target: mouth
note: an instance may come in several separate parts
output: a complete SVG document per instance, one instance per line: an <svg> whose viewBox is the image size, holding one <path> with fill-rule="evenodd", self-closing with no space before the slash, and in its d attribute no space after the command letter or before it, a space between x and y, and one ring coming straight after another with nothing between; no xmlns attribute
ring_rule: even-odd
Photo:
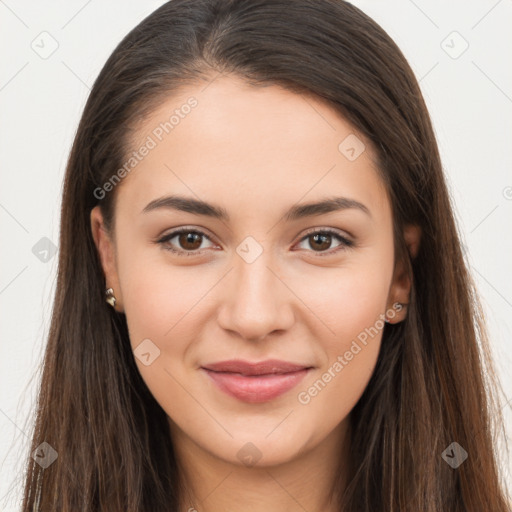
<svg viewBox="0 0 512 512"><path fill-rule="evenodd" d="M276 360L270 360L254 363L237 360L231 360L207 365L201 368L216 386L221 391L239 400L250 403L258 403L267 402L293 389L306 375L313 367Z"/></svg>

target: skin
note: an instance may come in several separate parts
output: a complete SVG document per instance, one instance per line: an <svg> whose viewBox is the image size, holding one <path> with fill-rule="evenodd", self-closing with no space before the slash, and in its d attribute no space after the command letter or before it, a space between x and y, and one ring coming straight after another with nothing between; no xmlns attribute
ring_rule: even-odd
<svg viewBox="0 0 512 512"><path fill-rule="evenodd" d="M367 385L376 364L381 340L381 329L308 404L299 403L298 393L311 387L351 347L351 343L396 303L408 303L411 284L400 261L394 262L392 209L384 186L376 171L372 145L358 134L367 148L352 162L337 147L355 129L326 104L313 96L299 95L276 86L255 88L232 76L224 76L207 85L188 86L167 99L138 126L133 139L134 149L192 95L199 103L116 187L115 236L106 232L99 206L91 211L91 229L103 265L107 287L112 287L117 300L115 310L125 313L133 349L148 338L161 352L149 366L134 358L145 382L167 415L186 490L180 510L194 509L207 512L244 510L248 512L335 511L337 506L330 492L339 474L344 483L350 464L348 450L350 441L349 414ZM268 403L246 403L221 392L199 368L204 364L237 358L253 361L275 358L315 367L297 387ZM225 208L232 219L228 222L196 214L163 208L141 213L150 201L172 193L201 199ZM291 221L282 218L290 206L319 200L334 194L352 198L366 205L372 216L353 208ZM160 245L154 241L182 225L207 234L190 244L182 235ZM306 234L330 227L356 244L345 248L335 236L323 245ZM263 251L251 264L242 258L236 249L250 235ZM416 254L421 232L409 225L403 233L412 256ZM250 467L236 454L250 452L249 441L261 458ZM179 256L165 249L165 245L184 251L197 252L195 256ZM390 323L404 321L406 306L389 319Z"/></svg>

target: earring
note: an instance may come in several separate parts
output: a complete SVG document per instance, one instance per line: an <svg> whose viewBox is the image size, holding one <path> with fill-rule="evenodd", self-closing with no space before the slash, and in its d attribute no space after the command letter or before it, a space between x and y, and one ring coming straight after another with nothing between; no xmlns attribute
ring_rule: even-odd
<svg viewBox="0 0 512 512"><path fill-rule="evenodd" d="M116 299L114 295L113 290L112 288L109 288L105 290L106 296L106 302L110 304L113 308L115 307Z"/></svg>
<svg viewBox="0 0 512 512"><path fill-rule="evenodd" d="M408 303L401 303L397 302L393 305L401 306L400 310L401 309L408 306ZM389 319L388 321L387 315L384 320L384 322L390 324Z"/></svg>

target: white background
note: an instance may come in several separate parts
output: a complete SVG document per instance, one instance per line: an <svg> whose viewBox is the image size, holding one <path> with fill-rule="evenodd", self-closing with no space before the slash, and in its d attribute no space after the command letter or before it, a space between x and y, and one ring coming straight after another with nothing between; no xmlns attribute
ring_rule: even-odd
<svg viewBox="0 0 512 512"><path fill-rule="evenodd" d="M111 52L124 35L163 1L81 0L28 1L0 0L0 58L0 153L1 157L0 222L2 233L0 279L1 334L0 381L0 511L19 511L29 428L34 410L38 376L48 329L57 265L56 255L44 264L31 250L45 236L58 246L61 189L66 161L83 107L93 81ZM502 405L506 418L509 439L512 421L511 406L504 403L512 398L512 268L512 153L512 0L461 0L449 2L418 0L359 1L352 2L376 20L399 45L417 76L432 117L457 215L475 278L487 313L494 355L506 397ZM51 48L51 43L59 47L47 58L42 58L32 47ZM505 462L511 484L510 459ZM459 56L465 39L469 47Z"/></svg>

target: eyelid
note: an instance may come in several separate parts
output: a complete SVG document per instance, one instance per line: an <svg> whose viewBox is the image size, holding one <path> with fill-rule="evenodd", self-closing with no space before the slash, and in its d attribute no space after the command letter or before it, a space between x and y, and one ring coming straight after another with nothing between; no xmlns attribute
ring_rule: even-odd
<svg viewBox="0 0 512 512"><path fill-rule="evenodd" d="M345 232L335 228L325 227L314 227L309 229L301 235L298 241L295 245L299 244L304 241L307 237L313 234L328 234L338 238L341 244L333 249L329 249L325 251L319 251L305 250L316 255L314 256L327 256L336 254L341 251L355 246L355 242L352 240L353 236ZM192 251L186 251L182 249L175 249L165 246L168 241L178 235L184 233L195 233L211 241L209 242L216 243L211 239L215 237L212 237L205 228L199 228L191 226L181 226L172 230L168 233L159 237L153 242L163 245L165 249L175 254L187 256L193 256L202 254L207 249L199 249Z"/></svg>
<svg viewBox="0 0 512 512"><path fill-rule="evenodd" d="M349 249L355 246L355 242L352 240L353 236L347 236L339 229L327 227L315 227L308 230L302 235L298 243L300 243L313 234L326 234L331 235L339 239L340 245L334 248L329 249L325 251L320 251L306 250L307 253L313 253L317 257L327 257L337 255L341 252Z"/></svg>
<svg viewBox="0 0 512 512"><path fill-rule="evenodd" d="M311 234L316 233L327 233L335 235L346 241L348 243L354 243L353 240L354 237L348 232L337 228L325 227L313 227L315 228L310 228L304 233L300 239L300 241Z"/></svg>
<svg viewBox="0 0 512 512"><path fill-rule="evenodd" d="M173 249L164 245L172 239L172 238L183 233L194 233L199 235L207 239L211 241L209 242L216 243L211 239L213 238L205 228L199 228L191 226L180 226L180 227L173 229L168 233L158 237L153 241L157 244L162 244L166 250L179 255L182 254L191 256L196 255L202 254L206 249L200 249L193 251L186 251L182 249Z"/></svg>

